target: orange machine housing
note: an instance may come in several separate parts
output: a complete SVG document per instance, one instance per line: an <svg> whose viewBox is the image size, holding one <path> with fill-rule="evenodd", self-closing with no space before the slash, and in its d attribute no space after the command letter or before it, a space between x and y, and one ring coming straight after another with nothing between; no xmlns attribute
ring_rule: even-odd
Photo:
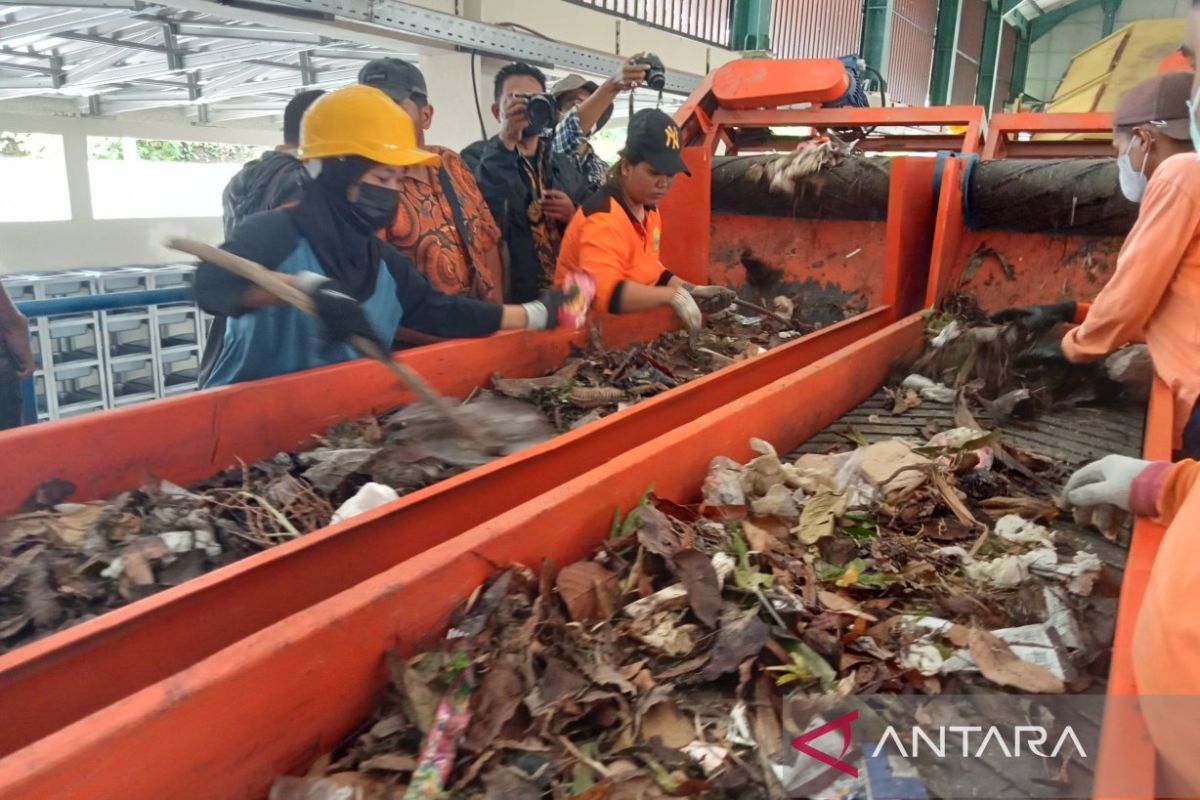
<svg viewBox="0 0 1200 800"><path fill-rule="evenodd" d="M29 725L16 712L7 716L27 735L14 736L0 763L0 796L18 798L262 798L275 775L300 771L368 715L387 679L382 653L392 646L404 656L437 639L445 631L450 614L500 563L519 562L537 566L547 557L560 564L585 556L607 535L613 510L630 508L647 486L678 501L695 500L711 457L749 458L748 438L761 437L785 450L814 434L875 391L895 362L921 347L925 319L907 302L928 288L934 301L960 280L962 263L952 260L962 236L960 163L952 158L944 164L935 245L951 249L930 264L931 280L901 274L890 258L909 258L927 233L933 205L928 184L933 159L898 159L892 171L892 200L911 194L912 205L891 206L882 254L892 274L881 306L826 333L855 338L829 351L809 345L805 358L791 357L788 371L727 384L718 372L682 406L669 393L625 413L623 426L652 403L674 409L655 418L661 425L639 442L628 436L602 456L598 440L575 452L582 461L532 497L515 497L507 508L472 523L452 509L437 521L445 529L402 558L390 542L418 532L400 524L396 509L380 509L363 519L352 539L353 526L330 529L286 546L291 556L311 540L324 542L324 558L302 575L288 575L284 555L229 567L251 583L269 560L273 585L236 607L241 613L257 613L253 603L305 588L299 580L326 581L319 572L351 569L363 558L373 558L373 573L263 623L253 630L224 640L201 628L209 649L151 681L124 685L125 694L105 699L30 736ZM687 152L700 187L716 141L738 133L721 130L719 99L706 88L684 114L685 129L697 133ZM711 218L690 196L698 191L674 191L666 225L669 233L685 211L702 215L705 233L699 252L677 239L674 248L700 274L722 221ZM72 675L88 674L88 688L122 680L117 664L99 659L100 666L77 660ZM1159 389L1155 395L1146 451L1156 454L1169 433ZM143 659L165 656L151 635L143 639ZM1023 280L1023 302L1042 301L1039 285ZM391 547L381 556L347 543L369 537L373 545ZM53 675L56 648L47 646L38 669ZM132 611L124 622L154 630L161 620L145 619ZM697 403L695 396L721 386L719 404ZM512 463L491 465L499 490ZM175 625L202 620L205 609L197 607L192 615L174 618ZM1035 261L1014 259L1024 278ZM0 702L8 710L20 695L10 691ZM1029 251L1047 245L1036 236L1027 236ZM571 434L544 446L538 458L544 457ZM771 124L769 111L728 111L753 114ZM777 112L793 125L801 112ZM225 578L216 573L201 579L215 586ZM125 632L101 629L116 639ZM45 705L34 714L54 714ZM105 655L102 641L92 651Z"/></svg>
<svg viewBox="0 0 1200 800"><path fill-rule="evenodd" d="M933 230L933 158L897 158L892 164L887 223L838 221L831 224L863 251L819 268L803 262L834 247L829 230L817 221L769 219L797 237L768 239L789 257L789 275L810 277L868 297L867 312L656 397L550 441L408 495L371 512L256 555L64 631L0 657L0 707L7 711L0 732L0 756L12 754L201 662L233 644L320 603L590 471L614 462L623 454L866 338L922 305ZM0 459L0 511L12 512L41 480L57 476L78 484L77 500L96 498L138 484L150 474L186 484L241 460L251 462L300 445L338 419L382 411L412 398L375 365L360 361L2 433L0 451L24 453L21 459ZM488 339L440 343L399 354L444 393L463 395L498 371L509 378L542 374L587 341L584 332L506 333ZM709 233L719 241L765 235L767 218L747 218L755 228L726 231L735 218L711 219L706 183L708 151L689 146L695 177L670 193L680 203L666 210L666 264L699 282L708 281ZM668 310L651 314L601 318L604 347L620 347L650 338L676 325ZM735 286L743 282L739 271L718 264L713 275ZM840 121L818 108L824 122L845 126L860 109L848 109ZM697 218L704 234L702 246L686 246ZM755 105L762 102L751 82L740 90ZM950 110L945 125L967 118L962 110ZM791 76L797 62L778 62L777 70ZM767 69L763 81L776 82L775 70ZM753 112L770 124L770 110Z"/></svg>

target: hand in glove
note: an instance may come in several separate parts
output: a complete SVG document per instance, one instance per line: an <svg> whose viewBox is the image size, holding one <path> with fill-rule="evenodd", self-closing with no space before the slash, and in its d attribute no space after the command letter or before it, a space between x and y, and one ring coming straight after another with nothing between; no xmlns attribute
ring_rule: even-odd
<svg viewBox="0 0 1200 800"><path fill-rule="evenodd" d="M545 291L540 295L538 300L522 304L526 314L527 319L526 328L541 330L556 328L559 322L559 308L577 298L581 290L576 286L572 286L568 291L558 288L552 288Z"/></svg>
<svg viewBox="0 0 1200 800"><path fill-rule="evenodd" d="M1028 349L1017 358L1017 365L1024 366L1050 367L1056 365L1065 365L1070 363L1063 352L1061 338L1056 338L1042 340Z"/></svg>
<svg viewBox="0 0 1200 800"><path fill-rule="evenodd" d="M325 339L330 342L344 343L357 336L370 340L386 353L390 350L389 343L384 343L368 320L360 303L351 296L338 281L306 270L296 275L296 285L312 300L316 313L322 324Z"/></svg>
<svg viewBox="0 0 1200 800"><path fill-rule="evenodd" d="M684 286L696 302L701 311L706 314L712 314L727 309L737 295L734 291L726 287L711 285L698 286L686 282Z"/></svg>
<svg viewBox="0 0 1200 800"><path fill-rule="evenodd" d="M1108 455L1079 469L1069 479L1064 490L1063 499L1066 504L1077 507L1090 507L1104 505L1112 505L1127 511L1131 511L1130 494L1134 481L1152 462L1118 455Z"/></svg>
<svg viewBox="0 0 1200 800"><path fill-rule="evenodd" d="M692 295L686 287L680 286L670 300L670 304L678 317L691 335L695 335L700 329L702 325L702 315L700 309Z"/></svg>
<svg viewBox="0 0 1200 800"><path fill-rule="evenodd" d="M1073 322L1076 314L1076 302L1072 300L1060 303L1007 308L995 312L988 317L991 322L999 324L1012 323L1026 330L1034 337L1040 337L1060 324Z"/></svg>

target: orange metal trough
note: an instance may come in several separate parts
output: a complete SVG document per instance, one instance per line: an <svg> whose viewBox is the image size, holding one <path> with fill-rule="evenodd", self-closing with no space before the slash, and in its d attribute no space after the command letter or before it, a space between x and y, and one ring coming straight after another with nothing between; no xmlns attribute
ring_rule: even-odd
<svg viewBox="0 0 1200 800"><path fill-rule="evenodd" d="M932 305L952 290L962 290L974 296L985 310L1034 302L1050 302L1067 297L1090 301L1111 276L1124 237L1113 236L1047 235L967 229L963 221L962 206L961 163L947 162L940 194L927 298ZM1134 629L1164 528L1142 517L1135 521L1131 546L1126 561L1107 686L1108 704L1101 734L1100 753L1094 790L1096 798L1152 798L1156 796L1156 756L1143 718L1131 698L1138 695L1132 665ZM1174 406L1169 388L1156 380L1147 413L1143 457L1150 460L1170 460L1172 453ZM995 256L988 256L975 275L963 281L964 266L979 247L988 247L1006 256L1019 276L1017 281L1006 278Z"/></svg>
<svg viewBox="0 0 1200 800"><path fill-rule="evenodd" d="M7 724L0 726L0 755L10 754L198 662L245 637L324 600L662 435L801 369L876 332L922 303L933 223L931 159L896 159L892 164L888 223L848 223L842 232L862 243L846 288L868 296L872 310L535 447L406 496L375 511L256 555L0 657L0 704ZM372 364L351 363L0 435L0 450L31 455L19 465L0 459L0 507L11 511L37 482L56 475L78 483L82 497L94 497L136 484L151 474L182 482L198 479L240 459L251 461L297 445L337 419L381 410L410 399ZM463 394L498 370L509 376L535 375L567 357L567 341L583 342L582 334L507 334L487 340L445 343L401 354L443 392ZM671 193L690 199L665 212L664 262L686 278L706 263L709 218L705 168ZM614 347L655 335L673 324L666 313L604 320L606 344ZM704 250L691 246L697 218L703 220ZM788 267L788 277L800 279L809 266L796 262ZM834 266L819 273L826 283L840 279ZM692 147L686 157L704 163L708 156ZM722 273L730 283L740 283L739 275ZM809 221L792 221L813 231Z"/></svg>
<svg viewBox="0 0 1200 800"><path fill-rule="evenodd" d="M989 121L986 140L983 151L983 159L1013 158L1018 159L1042 158L1046 159L1112 157L1112 114L1108 112L1017 112L993 114ZM1087 137L1069 139L1059 136L1047 139L1045 134L1067 134ZM1018 138L1022 134L1029 134L1035 137L1023 140Z"/></svg>

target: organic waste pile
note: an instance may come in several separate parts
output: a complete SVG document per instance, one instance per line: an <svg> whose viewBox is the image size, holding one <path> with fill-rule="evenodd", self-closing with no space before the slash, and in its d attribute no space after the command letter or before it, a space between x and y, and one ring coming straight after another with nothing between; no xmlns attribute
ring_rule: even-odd
<svg viewBox="0 0 1200 800"><path fill-rule="evenodd" d="M808 796L865 796L865 774L830 790L827 765L796 754L787 743L807 729L801 713L813 699L896 695L923 697L1005 693L1043 695L1102 693L1113 626L1118 578L1095 554L1067 544L1053 496L1073 468L1013 445L977 424L964 387L923 400L920 388L892 387L899 414L923 402L957 403L958 426L911 441L894 438L830 453L783 459L767 441L750 440L757 457L744 464L719 456L710 463L699 504L682 505L649 492L628 515L619 516L591 559L565 565L513 566L498 573L458 614L441 647L404 660L390 655L391 683L374 718L301 777L279 777L272 792L274 800L445 796L505 800L570 797L603 800L670 797L773 798ZM1075 780L1070 749L1046 760L1030 791L1058 791Z"/></svg>
<svg viewBox="0 0 1200 800"><path fill-rule="evenodd" d="M158 480L105 501L70 503L73 485L50 479L26 503L22 513L0 522L0 653L250 555L487 462L491 458L463 440L424 404L413 404L380 416L340 423L316 438L312 447L248 465L240 465L186 488ZM694 343L678 331L620 350L606 350L595 335L587 351L577 351L550 377L529 380L496 378L494 392L483 390L470 399L463 409L509 453L668 389L775 346L812 328L794 319L792 301L780 295L771 310L748 317L731 310L712 315Z"/></svg>
<svg viewBox="0 0 1200 800"><path fill-rule="evenodd" d="M767 312L726 310L707 317L701 333L693 340L684 331L669 331L648 342L634 344L619 350L607 350L595 336L586 352L576 350L570 358L549 376L528 379L493 376L493 390L500 395L535 403L559 431L576 428L644 399L769 350L818 328L796 320L793 300L779 294ZM856 312L846 309L847 316Z"/></svg>

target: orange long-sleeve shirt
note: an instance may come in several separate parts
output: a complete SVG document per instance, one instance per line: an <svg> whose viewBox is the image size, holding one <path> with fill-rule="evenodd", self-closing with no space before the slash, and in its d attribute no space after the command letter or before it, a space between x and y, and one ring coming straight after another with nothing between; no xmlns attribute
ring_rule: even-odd
<svg viewBox="0 0 1200 800"><path fill-rule="evenodd" d="M556 266L555 285L561 287L569 274L580 269L590 271L596 279L597 289L592 305L594 311L618 311L623 282L631 281L645 285L666 286L673 276L660 262L661 217L655 208L646 206L643 219L639 221L629 209L619 194L607 187L588 198L574 215L563 237Z"/></svg>
<svg viewBox="0 0 1200 800"><path fill-rule="evenodd" d="M1170 386L1176 399L1175 434L1177 444L1200 391L1200 196L1200 160L1195 154L1180 154L1165 160L1149 179L1137 219L1120 252L1115 273L1095 299L1083 324L1065 334L1062 344L1065 356L1073 362L1085 362L1105 355L1132 341L1146 341L1157 373Z"/></svg>
<svg viewBox="0 0 1200 800"><path fill-rule="evenodd" d="M1142 710L1163 766L1158 796L1184 797L1200 795L1200 762L1194 757L1200 736L1200 610L1197 590L1200 586L1200 491L1195 489L1200 476L1200 463L1189 460L1172 465L1162 481L1157 500L1158 520L1169 525L1154 563L1136 626L1133 651L1135 677Z"/></svg>

